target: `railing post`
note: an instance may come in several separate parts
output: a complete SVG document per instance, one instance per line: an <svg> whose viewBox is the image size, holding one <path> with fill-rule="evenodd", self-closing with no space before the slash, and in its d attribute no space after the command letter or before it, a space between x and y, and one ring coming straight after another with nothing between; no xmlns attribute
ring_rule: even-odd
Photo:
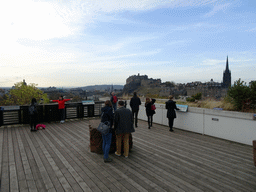
<svg viewBox="0 0 256 192"><path fill-rule="evenodd" d="M94 107L95 103L94 105L88 105L88 117L94 117Z"/></svg>
<svg viewBox="0 0 256 192"><path fill-rule="evenodd" d="M3 108L0 107L0 128L3 124Z"/></svg>

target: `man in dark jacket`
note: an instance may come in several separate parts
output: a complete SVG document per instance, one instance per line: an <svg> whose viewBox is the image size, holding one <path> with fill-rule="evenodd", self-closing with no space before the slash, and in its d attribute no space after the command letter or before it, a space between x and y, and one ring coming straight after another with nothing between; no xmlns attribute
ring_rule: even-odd
<svg viewBox="0 0 256 192"><path fill-rule="evenodd" d="M132 113L129 109L125 108L124 107L124 103L123 101L119 101L118 104L120 108L115 111L114 120L114 128L116 132L116 145L117 151L114 153L118 156L121 156L121 148L122 136L124 139L124 155L127 159L129 152L129 139L130 133L135 132L133 125L132 119Z"/></svg>
<svg viewBox="0 0 256 192"><path fill-rule="evenodd" d="M135 116L135 127L137 127L138 114L139 110L139 105L141 105L141 101L139 97L138 97L136 92L134 92L134 94L130 101L130 105L132 110L133 122L134 124L134 114Z"/></svg>
<svg viewBox="0 0 256 192"><path fill-rule="evenodd" d="M175 102L172 100L173 98L172 94L170 97L169 95L169 99L166 103L167 115L167 117L169 121L169 126L170 130L169 131L173 132L172 126L173 127L174 118L176 118L176 113L174 109L179 110L176 106L176 102Z"/></svg>

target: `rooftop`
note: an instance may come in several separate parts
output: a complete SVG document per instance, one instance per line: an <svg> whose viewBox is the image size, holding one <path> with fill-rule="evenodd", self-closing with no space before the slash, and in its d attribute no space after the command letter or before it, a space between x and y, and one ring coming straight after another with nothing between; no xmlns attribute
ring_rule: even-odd
<svg viewBox="0 0 256 192"><path fill-rule="evenodd" d="M176 129L174 133L169 132L167 127L156 124L149 130L145 121L139 121L139 126L133 134L133 148L128 159L111 154L112 163L103 163L103 155L89 152L89 135L88 120L70 120L64 124L54 123L46 124L46 129L35 132L30 132L29 126L11 126L0 128L0 155L1 191L77 191L173 191L256 191L256 174L253 162L252 146L244 145L211 137L201 135Z"/></svg>

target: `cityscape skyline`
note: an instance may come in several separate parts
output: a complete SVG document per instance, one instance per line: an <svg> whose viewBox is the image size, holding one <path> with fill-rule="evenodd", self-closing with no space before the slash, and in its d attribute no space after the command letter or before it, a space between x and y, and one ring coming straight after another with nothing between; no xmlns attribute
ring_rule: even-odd
<svg viewBox="0 0 256 192"><path fill-rule="evenodd" d="M99 0L89 1L38 1L28 0L22 1L12 0L0 2L0 17L6 19L0 20L0 24L3 29L0 33L0 64L1 72L0 87L11 87L16 83L25 79L27 83L36 83L40 87L77 87L108 84L123 85L128 77L135 74L145 74L153 78L161 78L162 82L171 81L178 83L186 83L196 81L206 82L212 79L217 82L222 82L223 73L225 69L227 54L229 61L229 68L232 74L231 84L240 78L247 83L256 79L256 56L255 52L256 42L256 2L252 0L245 1L213 0L206 1L190 0L167 0L159 1L155 0L127 1L110 0L105 2Z"/></svg>

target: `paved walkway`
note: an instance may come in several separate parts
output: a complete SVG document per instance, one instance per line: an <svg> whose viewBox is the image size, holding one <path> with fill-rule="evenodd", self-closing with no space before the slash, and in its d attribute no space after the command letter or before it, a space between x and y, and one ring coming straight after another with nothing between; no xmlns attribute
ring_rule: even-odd
<svg viewBox="0 0 256 192"><path fill-rule="evenodd" d="M253 163L252 147L210 137L183 131L175 129L174 133L169 132L167 127L154 124L151 130L147 129L147 123L143 121L139 121L139 126L133 136L133 142L134 146L128 159L114 155L110 155L113 159L113 163L103 163L103 155L101 155L89 152L89 136L88 121L85 120L69 121L64 124L55 123L47 124L47 129L31 133L28 126L20 127L0 128L0 154L1 192L16 191L55 191L59 192L64 191L91 191L95 192L100 191L190 191L256 191L256 168Z"/></svg>

